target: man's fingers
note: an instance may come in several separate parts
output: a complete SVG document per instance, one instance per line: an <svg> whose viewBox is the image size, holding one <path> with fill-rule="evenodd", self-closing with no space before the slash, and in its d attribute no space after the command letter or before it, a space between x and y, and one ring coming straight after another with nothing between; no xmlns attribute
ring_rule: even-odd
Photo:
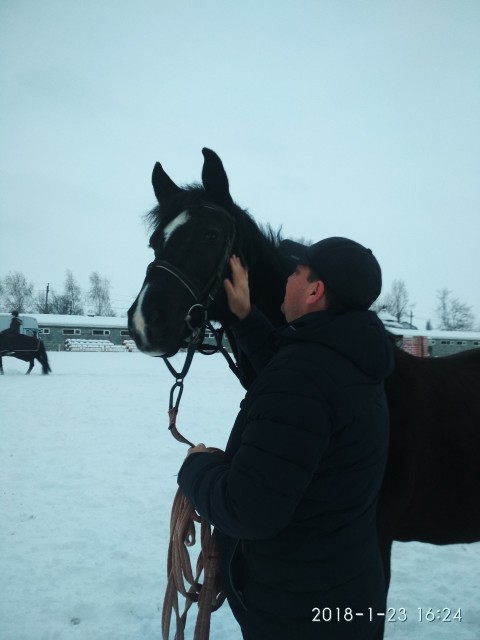
<svg viewBox="0 0 480 640"><path fill-rule="evenodd" d="M228 279L224 279L224 288L226 293L229 298L232 293L233 293L233 287L232 282Z"/></svg>

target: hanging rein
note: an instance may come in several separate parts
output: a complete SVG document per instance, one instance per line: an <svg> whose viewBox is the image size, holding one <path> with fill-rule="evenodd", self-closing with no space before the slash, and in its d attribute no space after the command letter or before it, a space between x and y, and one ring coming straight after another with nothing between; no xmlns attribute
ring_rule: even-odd
<svg viewBox="0 0 480 640"><path fill-rule="evenodd" d="M173 504L170 526L170 538L167 565L168 578L162 613L162 640L169 640L170 624L173 610L175 612L176 626L175 640L183 640L187 614L192 602L198 602L198 613L193 640L207 640L209 635L211 613L222 605L226 597L219 584L218 555L216 550L215 533L207 522L201 517L178 488ZM182 370L178 372L164 356L164 361L175 381L170 391L169 404L169 429L176 440L191 447L195 446L177 430L176 421L185 379L196 351L208 355L219 352L224 356L233 372L240 378L239 369L223 345L224 327L214 328L208 320L208 310L222 284L226 265L231 255L236 236L234 220L230 213L216 205L202 205L209 208L227 213L232 222L232 229L225 242L225 249L213 273L204 289L200 292L194 283L179 269L167 261L155 260L149 266L147 272L156 269L162 269L177 279L192 296L193 302L184 320L189 332L187 354ZM195 544L195 522L200 524L201 549L198 558L194 577L187 548ZM204 343L206 329L211 332L215 340L215 345ZM179 592L186 600L184 611L180 616L178 596ZM220 450L209 447L208 451L224 455ZM198 581L203 570L203 584Z"/></svg>

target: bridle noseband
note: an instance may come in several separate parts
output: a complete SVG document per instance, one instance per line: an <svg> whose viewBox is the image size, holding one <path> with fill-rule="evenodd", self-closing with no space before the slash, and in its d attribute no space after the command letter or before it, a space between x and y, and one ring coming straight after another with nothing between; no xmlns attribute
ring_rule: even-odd
<svg viewBox="0 0 480 640"><path fill-rule="evenodd" d="M188 290L195 302L188 310L184 320L190 332L190 337L189 342L196 341L201 334L202 330L206 325L208 317L207 310L214 298L215 292L208 290L206 298L197 288L193 282L179 269L167 261L159 260L154 260L147 268L147 275L154 269L161 269L171 274ZM196 309L202 314L201 322L195 325L193 321L193 313Z"/></svg>

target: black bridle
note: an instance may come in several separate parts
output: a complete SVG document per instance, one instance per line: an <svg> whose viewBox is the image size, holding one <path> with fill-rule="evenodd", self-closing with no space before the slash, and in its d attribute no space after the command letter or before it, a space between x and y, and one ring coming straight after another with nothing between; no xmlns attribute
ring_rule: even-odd
<svg viewBox="0 0 480 640"><path fill-rule="evenodd" d="M224 326L215 329L208 319L208 311L222 284L226 266L231 255L236 238L236 230L235 221L232 215L228 210L216 205L202 202L201 207L217 211L227 215L232 224L231 229L225 241L224 249L206 285L200 290L197 286L181 269L166 260L154 260L147 268L147 275L155 269L161 269L176 278L191 295L193 303L188 310L184 320L190 334L186 340L188 345L186 358L182 370L178 373L168 360L169 355L162 357L171 374L175 377L175 382L170 391L169 406L169 429L177 440L191 446L195 446L179 433L176 427L176 417L183 391L184 381L189 369L196 351L209 355L219 352L224 356L233 372L240 378L238 368L223 345ZM217 344L213 345L202 343L207 327L214 337Z"/></svg>
<svg viewBox="0 0 480 640"><path fill-rule="evenodd" d="M197 286L181 269L166 260L154 260L147 268L147 275L155 269L161 269L175 277L192 296L194 303L188 310L184 320L190 333L187 342L197 344L201 342L208 320L208 309L215 298L222 283L226 265L231 255L236 237L236 230L234 218L229 211L219 206L205 203L201 207L221 212L227 215L232 224L231 230L226 239L224 250L206 285L200 290ZM195 321L195 316L199 316L199 321Z"/></svg>

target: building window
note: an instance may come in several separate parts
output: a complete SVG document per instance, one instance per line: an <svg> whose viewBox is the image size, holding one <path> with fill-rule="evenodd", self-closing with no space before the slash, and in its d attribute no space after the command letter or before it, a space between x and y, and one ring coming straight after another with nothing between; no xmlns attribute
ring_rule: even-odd
<svg viewBox="0 0 480 640"><path fill-rule="evenodd" d="M63 335L81 335L81 330L79 329L63 329L62 332Z"/></svg>
<svg viewBox="0 0 480 640"><path fill-rule="evenodd" d="M92 331L92 335L101 336L106 336L110 335L110 330L106 330L94 329Z"/></svg>
<svg viewBox="0 0 480 640"><path fill-rule="evenodd" d="M128 330L121 330L120 335L123 336L129 337L130 335Z"/></svg>
<svg viewBox="0 0 480 640"><path fill-rule="evenodd" d="M50 334L50 328L39 328L39 334Z"/></svg>
<svg viewBox="0 0 480 640"><path fill-rule="evenodd" d="M474 346L478 346L480 345L480 341L474 341L473 344Z"/></svg>

